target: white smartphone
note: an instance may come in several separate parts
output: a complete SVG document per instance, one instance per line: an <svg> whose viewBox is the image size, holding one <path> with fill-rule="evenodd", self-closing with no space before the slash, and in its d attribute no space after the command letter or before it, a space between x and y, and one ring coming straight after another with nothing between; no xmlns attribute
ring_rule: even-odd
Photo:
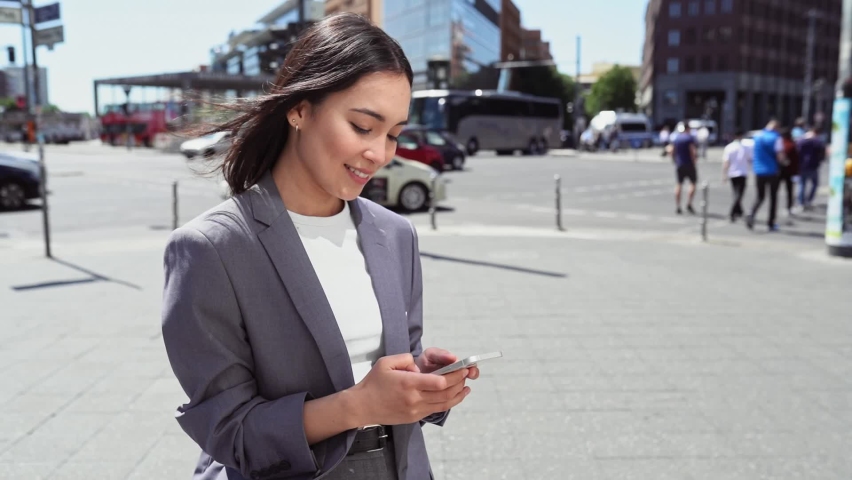
<svg viewBox="0 0 852 480"><path fill-rule="evenodd" d="M453 363L431 373L441 375L448 374L464 368L474 366L483 361L502 357L502 352L498 351L479 355L471 356Z"/></svg>

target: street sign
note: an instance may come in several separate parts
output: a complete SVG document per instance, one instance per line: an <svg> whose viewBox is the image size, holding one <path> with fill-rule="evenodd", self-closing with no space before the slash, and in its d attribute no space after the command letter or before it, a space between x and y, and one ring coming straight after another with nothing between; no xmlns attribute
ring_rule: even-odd
<svg viewBox="0 0 852 480"><path fill-rule="evenodd" d="M35 8L34 11L35 24L37 24L60 19L60 4L58 3L48 5L44 6Z"/></svg>
<svg viewBox="0 0 852 480"><path fill-rule="evenodd" d="M64 42L64 27L60 25L60 26L37 30L34 30L33 35L33 40L36 46L45 45L51 47L55 44Z"/></svg>
<svg viewBox="0 0 852 480"><path fill-rule="evenodd" d="M0 23L5 24L22 24L22 9L19 7L0 7Z"/></svg>

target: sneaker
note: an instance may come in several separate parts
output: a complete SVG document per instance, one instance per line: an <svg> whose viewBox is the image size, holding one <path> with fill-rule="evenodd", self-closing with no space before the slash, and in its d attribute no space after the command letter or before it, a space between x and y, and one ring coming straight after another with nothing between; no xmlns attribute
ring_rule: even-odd
<svg viewBox="0 0 852 480"><path fill-rule="evenodd" d="M768 231L771 232L775 232L779 231L779 226L776 224L772 224L768 226Z"/></svg>
<svg viewBox="0 0 852 480"><path fill-rule="evenodd" d="M694 209L691 204L687 206L687 210L690 214L695 215L696 213Z"/></svg>
<svg viewBox="0 0 852 480"><path fill-rule="evenodd" d="M746 226L749 230L753 230L754 226L754 218L750 215L746 217Z"/></svg>
<svg viewBox="0 0 852 480"><path fill-rule="evenodd" d="M679 207L677 207L676 212L677 215L682 215L683 212L681 208Z"/></svg>

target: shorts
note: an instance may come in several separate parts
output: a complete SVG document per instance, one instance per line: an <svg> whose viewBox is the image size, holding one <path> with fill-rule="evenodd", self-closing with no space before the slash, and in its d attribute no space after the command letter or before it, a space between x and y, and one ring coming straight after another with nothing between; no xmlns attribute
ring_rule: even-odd
<svg viewBox="0 0 852 480"><path fill-rule="evenodd" d="M677 177L677 183L680 184L684 183L684 181L688 179L693 185L697 185L697 171L695 165L684 165L682 166L678 166L676 171Z"/></svg>

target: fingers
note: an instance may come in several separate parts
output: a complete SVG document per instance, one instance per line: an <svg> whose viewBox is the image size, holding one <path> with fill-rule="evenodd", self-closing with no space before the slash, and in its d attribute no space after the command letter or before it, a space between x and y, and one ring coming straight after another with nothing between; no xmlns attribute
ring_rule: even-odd
<svg viewBox="0 0 852 480"><path fill-rule="evenodd" d="M426 403L432 405L441 405L453 399L465 388L466 388L464 382L451 386L445 390L441 391L427 391L421 392L421 399Z"/></svg>
<svg viewBox="0 0 852 480"><path fill-rule="evenodd" d="M424 353L431 364L438 365L448 365L455 362L459 359L450 352L446 350L438 348L432 347L427 349Z"/></svg>
<svg viewBox="0 0 852 480"><path fill-rule="evenodd" d="M469 368L469 370L467 378L473 380L475 380L479 378L480 372L478 368L479 367L474 366Z"/></svg>
<svg viewBox="0 0 852 480"><path fill-rule="evenodd" d="M461 383L465 380L468 369L463 369L444 375L440 375L426 374L414 376L409 379L410 383L410 387L422 391L443 391L454 385Z"/></svg>
<svg viewBox="0 0 852 480"><path fill-rule="evenodd" d="M409 353L404 354L392 355L381 358L375 363L385 369L392 370L402 370L415 371L419 372L414 361L413 356Z"/></svg>
<svg viewBox="0 0 852 480"><path fill-rule="evenodd" d="M448 401L442 404L436 412L446 411L451 409L455 407L462 402L471 391L469 387L465 386L457 395Z"/></svg>

